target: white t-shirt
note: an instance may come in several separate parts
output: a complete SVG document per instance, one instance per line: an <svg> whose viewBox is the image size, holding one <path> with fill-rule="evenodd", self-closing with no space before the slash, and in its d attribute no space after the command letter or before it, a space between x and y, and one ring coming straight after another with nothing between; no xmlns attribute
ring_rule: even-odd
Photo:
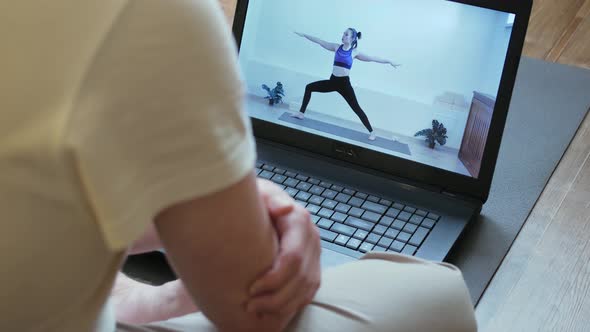
<svg viewBox="0 0 590 332"><path fill-rule="evenodd" d="M50 1L0 1L0 210L3 214L0 244L0 331L91 331L103 309L127 247L142 234L157 212L172 204L218 191L239 181L254 167L255 151L249 123L242 111L243 83L238 71L235 46L223 15L216 0L54 0ZM105 321L107 330L114 328L112 321Z"/></svg>

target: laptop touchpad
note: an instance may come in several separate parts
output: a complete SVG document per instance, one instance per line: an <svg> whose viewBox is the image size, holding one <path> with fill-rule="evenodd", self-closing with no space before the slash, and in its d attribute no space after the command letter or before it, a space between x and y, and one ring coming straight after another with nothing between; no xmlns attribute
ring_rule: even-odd
<svg viewBox="0 0 590 332"><path fill-rule="evenodd" d="M323 269L329 267L341 265L350 262L357 260L358 259L342 254L338 253L329 249L322 248L321 257L321 266Z"/></svg>

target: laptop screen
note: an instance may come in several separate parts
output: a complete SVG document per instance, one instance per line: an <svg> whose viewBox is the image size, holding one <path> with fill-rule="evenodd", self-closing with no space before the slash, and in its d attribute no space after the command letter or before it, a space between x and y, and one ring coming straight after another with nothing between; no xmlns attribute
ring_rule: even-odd
<svg viewBox="0 0 590 332"><path fill-rule="evenodd" d="M241 42L239 60L247 85L247 111L251 117L336 140L363 148L428 165L473 178L478 177L512 30L513 14L442 0L321 0L278 1L274 0L250 0Z"/></svg>

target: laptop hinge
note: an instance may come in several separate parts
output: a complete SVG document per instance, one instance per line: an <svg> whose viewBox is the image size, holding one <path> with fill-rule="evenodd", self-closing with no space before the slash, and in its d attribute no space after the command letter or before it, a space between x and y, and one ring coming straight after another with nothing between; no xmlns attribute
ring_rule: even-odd
<svg viewBox="0 0 590 332"><path fill-rule="evenodd" d="M455 199L459 199L465 201L473 202L475 204L482 204L481 200L471 196L460 194L455 193L447 191L443 188L440 192L442 194L446 196L451 197Z"/></svg>

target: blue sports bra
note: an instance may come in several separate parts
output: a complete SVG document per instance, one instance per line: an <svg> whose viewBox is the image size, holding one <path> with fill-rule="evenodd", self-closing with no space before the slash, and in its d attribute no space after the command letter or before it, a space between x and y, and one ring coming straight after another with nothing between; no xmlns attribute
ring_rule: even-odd
<svg viewBox="0 0 590 332"><path fill-rule="evenodd" d="M342 67L347 69L351 69L352 68L353 60L352 51L353 53L353 48L347 51L344 50L342 44L335 53L334 66Z"/></svg>

